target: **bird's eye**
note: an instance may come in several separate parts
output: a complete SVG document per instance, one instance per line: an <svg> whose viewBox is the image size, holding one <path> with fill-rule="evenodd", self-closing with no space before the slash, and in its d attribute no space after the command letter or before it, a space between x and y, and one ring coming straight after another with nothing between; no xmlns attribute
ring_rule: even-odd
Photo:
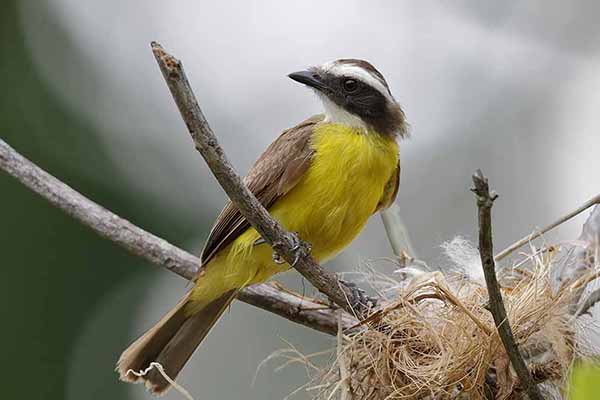
<svg viewBox="0 0 600 400"><path fill-rule="evenodd" d="M353 79L347 79L343 81L343 86L346 91L351 93L357 90L359 85L357 81Z"/></svg>

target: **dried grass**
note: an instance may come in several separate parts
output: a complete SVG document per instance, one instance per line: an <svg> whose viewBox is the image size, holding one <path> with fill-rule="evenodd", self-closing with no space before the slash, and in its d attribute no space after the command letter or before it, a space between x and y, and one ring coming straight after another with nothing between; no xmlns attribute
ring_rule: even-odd
<svg viewBox="0 0 600 400"><path fill-rule="evenodd" d="M381 293L387 294L387 300L381 310L370 317L354 332L345 336L335 358L325 370L321 370L305 388L315 398L322 400L334 399L340 396L342 386L349 387L353 400L408 399L505 399L520 398L520 386L497 334L490 312L486 309L487 293L484 284L463 271L444 276L439 272L428 272L420 270L401 283L369 276ZM513 332L536 381L549 382L560 388L564 385L574 360L597 352L589 344L578 346L576 321L570 311L577 288L597 275L594 271L572 283L559 285L553 275L555 267L563 268L568 256L559 256L556 249L543 252L535 251L518 270L506 270L501 273L504 301ZM461 257L468 259L470 250L461 242ZM342 383L340 376L340 365L345 368L349 377ZM451 245L446 250L447 254L459 254Z"/></svg>

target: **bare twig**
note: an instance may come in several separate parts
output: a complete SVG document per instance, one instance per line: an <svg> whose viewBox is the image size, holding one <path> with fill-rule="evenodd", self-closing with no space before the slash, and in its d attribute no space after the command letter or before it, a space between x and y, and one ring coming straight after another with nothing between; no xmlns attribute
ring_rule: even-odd
<svg viewBox="0 0 600 400"><path fill-rule="evenodd" d="M308 327L331 335L335 335L337 330L337 322L334 310L301 295L287 290L282 290L278 288L276 282L271 283L255 285L246 288L236 297L242 301L278 315L292 321ZM343 313L342 323L345 330L351 330L352 327L359 321L347 313Z"/></svg>
<svg viewBox="0 0 600 400"><path fill-rule="evenodd" d="M388 209L381 211L381 217L386 233L394 254L398 257L404 254L407 254L415 259L417 256L407 231L400 214L400 209L398 205L394 203Z"/></svg>
<svg viewBox="0 0 600 400"><path fill-rule="evenodd" d="M152 42L152 50L168 86L197 149L201 154L214 175L233 203L267 243L321 292L337 305L351 313L363 311L359 297L350 288L339 284L336 275L323 269L310 255L309 246L294 234L284 230L282 226L270 216L266 210L244 184L226 157L204 115L199 106L185 73L181 62L165 51L160 44Z"/></svg>
<svg viewBox="0 0 600 400"><path fill-rule="evenodd" d="M165 268L189 280L193 278L197 272L200 261L197 257L138 227L85 197L64 183L49 174L22 156L2 140L0 140L0 168L17 179L24 185L84 225L89 227L101 236L116 243L130 252L154 264ZM246 288L237 296L240 300L276 314L295 322L335 336L338 327L336 311L324 308L322 304L314 302L290 291L282 291L270 284L262 284ZM358 322L345 313L343 326L350 327Z"/></svg>
<svg viewBox="0 0 600 400"><path fill-rule="evenodd" d="M520 380L522 386L531 400L542 400L543 398L538 388L533 380L521 354L512 332L507 316L496 274L493 252L491 217L491 210L494 201L498 195L494 193L490 194L488 182L479 169L473 176L474 187L473 191L477 197L479 229L479 247L481 262L483 267L489 298L490 309L501 340L513 367Z"/></svg>
<svg viewBox="0 0 600 400"><path fill-rule="evenodd" d="M495 256L495 261L497 262L503 259L517 249L543 235L547 232L551 230L596 204L600 204L600 194L599 194L589 200L579 207L566 214L547 226L524 237L503 250Z"/></svg>

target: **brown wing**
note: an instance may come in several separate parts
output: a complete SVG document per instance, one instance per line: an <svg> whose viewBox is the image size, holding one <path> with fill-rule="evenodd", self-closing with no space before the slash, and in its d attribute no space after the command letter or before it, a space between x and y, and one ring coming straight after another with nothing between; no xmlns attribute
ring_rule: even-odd
<svg viewBox="0 0 600 400"><path fill-rule="evenodd" d="M387 208L395 201L398 191L399 187L400 175L400 165L399 162L395 171L392 176L386 184L384 191L376 209L375 212L381 211Z"/></svg>
<svg viewBox="0 0 600 400"><path fill-rule="evenodd" d="M314 152L311 147L309 142L314 126L323 119L323 115L317 115L292 128L285 131L271 144L259 158L243 180L245 184L267 210L279 198L288 192L295 186L309 166ZM234 205L229 201L220 214L214 224L201 255L202 264L207 264L215 254L234 240L250 226L248 222Z"/></svg>

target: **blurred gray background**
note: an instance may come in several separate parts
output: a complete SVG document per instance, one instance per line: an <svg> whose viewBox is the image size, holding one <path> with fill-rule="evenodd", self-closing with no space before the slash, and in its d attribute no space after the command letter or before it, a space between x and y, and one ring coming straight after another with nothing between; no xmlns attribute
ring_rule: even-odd
<svg viewBox="0 0 600 400"><path fill-rule="evenodd" d="M312 93L285 77L288 72L341 57L365 58L381 69L412 125L412 138L401 143L402 175L398 205L419 256L431 264L444 266L438 245L456 235L474 238L476 217L473 195L468 191L472 171L481 167L501 196L494 209L496 247L500 249L599 192L600 98L600 3L592 1L441 2L281 1L149 1L5 0L0 15L0 137L32 160L88 196L135 223L187 249L197 253L225 197L193 147L149 49L149 42L156 39L182 60L205 113L235 166L242 172L282 130L321 110ZM186 289L184 280L144 263L75 223L0 172L0 250L3 254L1 354L5 398L48 399L149 399L143 388L118 382L112 368L121 350L173 305ZM198 399L281 399L307 381L301 367L274 372L275 363L266 365L250 385L258 364L289 341L306 354L333 346L331 339L237 302L219 323L178 380ZM369 259L391 254L378 216L359 239L329 266L350 271ZM584 216L546 236L548 240L576 238ZM277 278L300 290L303 282L292 272ZM181 398L173 391L166 398ZM301 391L296 398L310 397Z"/></svg>

